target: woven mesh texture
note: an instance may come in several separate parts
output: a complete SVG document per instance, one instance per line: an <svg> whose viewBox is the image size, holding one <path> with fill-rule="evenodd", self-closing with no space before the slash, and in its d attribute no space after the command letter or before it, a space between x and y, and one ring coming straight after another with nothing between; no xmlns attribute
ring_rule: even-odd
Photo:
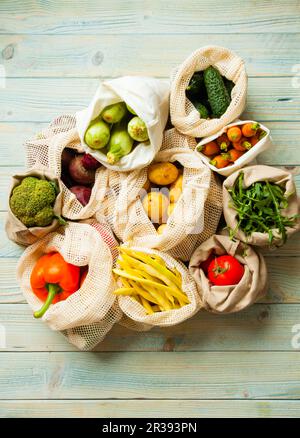
<svg viewBox="0 0 300 438"><path fill-rule="evenodd" d="M112 270L117 243L107 227L91 222L90 224L78 223L70 223L65 227L61 227L57 232L51 233L26 249L20 258L17 269L17 276L24 295L29 304L34 311L40 308L43 303L31 292L30 281L30 276L35 263L42 254L57 250L64 258L68 262L78 266L88 266L88 274L81 288L65 300L50 306L42 319L54 330L63 331L68 340L81 349L88 350L103 340L105 336L112 327L121 317L122 313L116 303L116 299L113 291L116 286L112 274Z"/></svg>
<svg viewBox="0 0 300 438"><path fill-rule="evenodd" d="M191 317L201 309L202 305L195 281L184 264L176 260L168 254L159 251L146 249L143 247L133 247L134 250L141 251L150 254L154 254L160 256L166 263L168 267L177 269L182 277L182 289L186 294L189 299L190 303L180 308L162 312L156 312L148 316L143 306L128 296L118 296L118 302L120 307L124 314L120 324L136 331L144 331L149 330L155 326L172 326L178 324Z"/></svg>
<svg viewBox="0 0 300 438"><path fill-rule="evenodd" d="M62 152L66 148L74 149L80 153L84 152L77 132L75 117L70 115L64 115L53 120L51 124L43 131L39 133L36 137L26 141L24 145L25 149L26 159L28 168L37 168L41 169L46 168L50 169L57 177L61 177L62 168L61 163ZM96 172L95 179L89 203L85 207L80 203L75 196L66 186L62 181L63 195L63 200L62 215L67 218L73 220L87 219L93 216L97 210L102 208L102 201L105 196L108 185L108 170L102 165Z"/></svg>
<svg viewBox="0 0 300 438"><path fill-rule="evenodd" d="M167 222L167 225L162 235L159 235L144 209L140 193L147 179L147 168L124 174L109 172L109 185L114 193L107 199L106 216L116 236L122 241L134 245L157 249L161 251L168 251L172 256L185 261L189 259L195 247L215 233L222 210L222 194L221 187L211 171L203 164L199 156L194 151L195 139L180 134L175 128L165 131L162 148L155 158L156 162L177 161L183 166L183 192Z"/></svg>
<svg viewBox="0 0 300 438"><path fill-rule="evenodd" d="M222 47L214 46L206 46L193 52L171 75L170 113L172 123L181 133L195 137L205 137L213 134L238 117L243 112L246 103L247 85L247 76L243 60L230 50ZM235 85L231 93L231 103L221 118L209 119L200 119L198 112L186 96L185 91L195 71L201 71L212 65L218 69L221 75L234 82Z"/></svg>

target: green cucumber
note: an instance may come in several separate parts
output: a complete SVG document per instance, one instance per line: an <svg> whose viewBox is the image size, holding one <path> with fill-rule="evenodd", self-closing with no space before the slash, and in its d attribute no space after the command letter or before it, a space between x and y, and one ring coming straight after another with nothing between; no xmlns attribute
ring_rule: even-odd
<svg viewBox="0 0 300 438"><path fill-rule="evenodd" d="M203 103L194 101L193 104L199 113L201 119L205 119L209 118L209 112L207 108Z"/></svg>
<svg viewBox="0 0 300 438"><path fill-rule="evenodd" d="M231 100L227 89L225 86L223 79L219 71L212 66L209 66L204 72L204 83L207 91L208 99L214 118L220 118L226 111L229 105Z"/></svg>

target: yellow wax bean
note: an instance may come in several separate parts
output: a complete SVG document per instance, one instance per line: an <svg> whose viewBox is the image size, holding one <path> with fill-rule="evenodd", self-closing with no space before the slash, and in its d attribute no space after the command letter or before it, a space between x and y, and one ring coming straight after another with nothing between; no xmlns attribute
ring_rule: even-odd
<svg viewBox="0 0 300 438"><path fill-rule="evenodd" d="M114 291L114 294L121 295L131 295L135 294L135 290L132 288L119 288Z"/></svg>
<svg viewBox="0 0 300 438"><path fill-rule="evenodd" d="M130 283L134 289L136 294L138 294L142 296L149 301L154 302L152 303L158 304L157 298L156 300L148 291L144 290L141 286L137 284L133 281L130 281Z"/></svg>
<svg viewBox="0 0 300 438"><path fill-rule="evenodd" d="M122 256L126 262L127 262L133 267L141 269L142 271L151 276L155 278L158 283L163 284L162 280L157 276L157 271L152 267L126 254L122 254Z"/></svg>
<svg viewBox="0 0 300 438"><path fill-rule="evenodd" d="M142 252L129 249L130 248L121 247L120 249L121 253L122 251L129 255L142 261L156 269L160 275L158 276L165 281L166 278L173 283L181 290L181 286L182 280L180 274L180 280L170 269L166 267L164 260L157 256L155 256L155 260L152 256Z"/></svg>
<svg viewBox="0 0 300 438"><path fill-rule="evenodd" d="M147 314L152 314L155 312L152 309L152 308L148 301L142 296L141 295L141 300L142 304L145 309Z"/></svg>

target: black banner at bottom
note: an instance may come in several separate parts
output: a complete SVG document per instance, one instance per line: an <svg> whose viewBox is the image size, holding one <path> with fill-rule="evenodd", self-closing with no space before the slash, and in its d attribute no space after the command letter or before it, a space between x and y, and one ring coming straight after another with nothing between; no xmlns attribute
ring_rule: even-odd
<svg viewBox="0 0 300 438"><path fill-rule="evenodd" d="M48 437L52 432L54 437L65 431L68 435L71 433L91 433L98 434L102 436L116 434L131 437L141 436L147 434L184 434L193 435L205 432L223 433L229 433L232 435L237 435L246 430L249 433L265 432L270 432L270 428L275 424L278 432L283 431L286 433L287 419L224 419L214 418L208 419L204 418L200 419L190 418L183 419L169 418L154 419L152 418L115 418L111 419L91 418L87 419L83 418L42 418L35 419L33 418L23 419L3 418L0 423L1 431L8 430L10 432L31 433L37 430L44 430ZM292 419L293 423L298 419Z"/></svg>

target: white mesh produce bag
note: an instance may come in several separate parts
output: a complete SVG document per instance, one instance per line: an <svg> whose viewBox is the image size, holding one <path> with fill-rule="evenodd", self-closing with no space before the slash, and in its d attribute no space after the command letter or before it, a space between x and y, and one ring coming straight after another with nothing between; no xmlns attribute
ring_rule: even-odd
<svg viewBox="0 0 300 438"><path fill-rule="evenodd" d="M65 300L51 305L42 318L50 328L56 331L62 331L69 341L82 350L89 350L103 340L105 336L113 326L121 317L122 313L116 303L116 298L113 292L116 286L112 273L115 251L117 244L112 234L107 226L92 221L88 223L71 223L55 232L48 235L26 249L20 258L17 269L17 275L23 294L34 312L39 309L43 303L31 290L30 281L31 272L37 260L45 253L56 251L60 253L67 262L79 266L88 266L88 274L80 289L71 295Z"/></svg>
<svg viewBox="0 0 300 438"><path fill-rule="evenodd" d="M83 146L84 150L93 156L100 162L110 169L121 171L127 171L144 167L150 163L161 146L164 129L168 118L169 110L169 81L157 79L151 77L129 76L125 76L112 80L102 82L99 86L92 101L87 108L76 113L76 121L80 139ZM143 142L134 147L130 154L121 158L117 164L113 165L108 164L106 156L101 150L95 150L88 147L84 140L85 133L91 121L97 117L107 105L125 101L145 123L147 127L149 136L149 142Z"/></svg>
<svg viewBox="0 0 300 438"><path fill-rule="evenodd" d="M173 212L168 219L166 227L163 234L159 235L144 209L140 193L147 179L147 168L136 170L127 174L111 172L109 176L110 197L106 199L107 203L107 209L106 216L116 236L123 242L130 242L134 245L152 248L162 251L167 251L174 257L184 260L188 260L196 247L202 242L210 237L216 231L222 210L222 187L213 174L202 162L199 156L193 150L196 143L193 138L182 135L175 128L165 131L162 147L155 157L155 161L160 162L176 161L183 165L183 191Z"/></svg>
<svg viewBox="0 0 300 438"><path fill-rule="evenodd" d="M50 169L53 174L58 178L62 178L62 167L61 163L63 150L67 148L74 150L79 153L85 152L80 142L76 126L75 116L70 115L63 115L53 120L49 126L34 137L24 142L27 165L28 169ZM68 219L75 220L81 220L91 218L101 208L101 204L105 196L108 183L108 171L103 165L96 170L95 181L93 185L90 199L87 205L83 206L65 184L61 180L62 190L62 215Z"/></svg>
<svg viewBox="0 0 300 438"><path fill-rule="evenodd" d="M153 254L161 257L169 268L175 268L181 274L182 280L182 290L187 296L190 302L179 309L174 309L166 311L156 312L150 315L146 313L145 308L140 304L129 296L118 295L118 301L119 305L124 314L120 324L137 331L145 331L149 330L155 326L159 326L164 327L176 325L193 316L203 307L197 290L197 286L191 274L182 262L176 260L168 254L160 251L146 249L143 247L131 247L131 249L149 254ZM123 285L118 281L120 287Z"/></svg>
<svg viewBox="0 0 300 438"><path fill-rule="evenodd" d="M172 124L181 132L184 134L199 138L211 135L240 116L245 107L247 90L247 77L244 62L241 58L229 49L217 46L205 46L195 51L172 73L171 82L170 107L170 112ZM191 102L186 96L186 90L191 78L195 72L204 70L210 66L214 66L224 77L236 83L231 92L231 102L225 113L220 118L206 119L201 119L199 113Z"/></svg>

